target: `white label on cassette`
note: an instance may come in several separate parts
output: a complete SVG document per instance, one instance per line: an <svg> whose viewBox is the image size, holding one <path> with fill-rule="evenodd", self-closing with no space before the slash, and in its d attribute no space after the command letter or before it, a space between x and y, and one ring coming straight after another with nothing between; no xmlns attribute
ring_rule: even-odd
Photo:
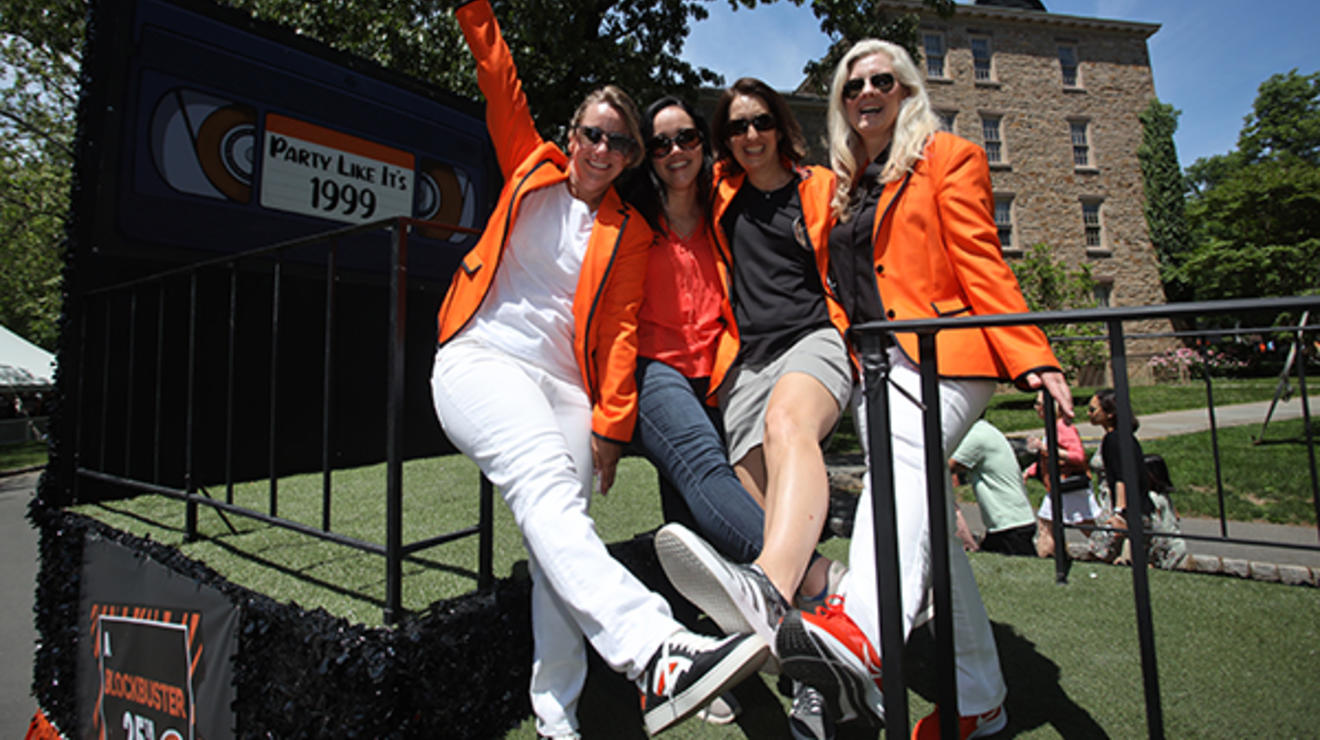
<svg viewBox="0 0 1320 740"><path fill-rule="evenodd" d="M349 223L359 223L395 216L411 216L414 202L414 156L409 153L293 118L271 113L266 116L260 195L260 203L263 207Z"/></svg>

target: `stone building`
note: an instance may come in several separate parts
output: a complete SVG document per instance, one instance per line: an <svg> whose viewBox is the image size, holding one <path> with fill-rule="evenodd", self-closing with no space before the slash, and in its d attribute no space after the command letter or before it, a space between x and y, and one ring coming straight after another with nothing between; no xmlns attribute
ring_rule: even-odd
<svg viewBox="0 0 1320 740"><path fill-rule="evenodd" d="M1133 306L1164 303L1157 258L1149 238L1143 210L1143 183L1136 152L1143 136L1139 116L1155 93L1146 40L1160 28L1154 24L1050 14L1038 0L979 0L976 5L959 4L953 17L943 19L916 0L892 0L883 4L887 13L918 13L928 88L933 107L947 129L986 148L991 164L996 216L1006 259L1011 263L1034 244L1045 243L1069 265L1088 265L1098 284L1097 297L1102 305ZM811 161L826 164L824 99L801 89L789 97L812 146ZM1144 359L1171 346L1168 338L1130 340L1129 373L1136 379L1146 376ZM1133 322L1124 327L1129 334L1168 332L1169 322Z"/></svg>

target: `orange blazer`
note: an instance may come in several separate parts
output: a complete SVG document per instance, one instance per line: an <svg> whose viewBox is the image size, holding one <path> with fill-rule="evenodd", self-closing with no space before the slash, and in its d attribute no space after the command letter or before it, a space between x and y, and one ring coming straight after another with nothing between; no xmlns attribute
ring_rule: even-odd
<svg viewBox="0 0 1320 740"><path fill-rule="evenodd" d="M461 6L455 13L476 62L479 86L485 95L487 125L505 181L495 207L477 244L464 256L438 312L438 344L443 345L463 329L481 305L492 284L521 203L528 192L567 181L568 158L555 144L543 141L534 126L512 57L487 0L481 0ZM636 413L635 365L637 312L642 300L648 249L653 235L642 217L622 201L611 186L598 209L574 295L574 352L584 385L593 404L592 429L597 436L625 444L631 439Z"/></svg>
<svg viewBox="0 0 1320 740"><path fill-rule="evenodd" d="M993 197L986 155L981 148L952 134L937 132L932 136L921 159L906 178L888 183L879 198L873 230L874 262L877 285L888 317L893 320L1025 312L1029 311L1013 273L1003 259L993 215ZM1020 383L1027 372L1060 368L1044 334L1035 324L1009 327L942 331L937 334L938 369L940 376L994 378ZM915 362L918 357L916 334L899 332L896 337L905 354Z"/></svg>
<svg viewBox="0 0 1320 740"><path fill-rule="evenodd" d="M783 163L799 175L798 188L802 210L801 235L813 250L822 285L831 322L841 334L846 333L849 324L845 311L828 287L829 234L834 222L830 207L836 179L832 170L817 166L793 166L786 159ZM729 270L732 264L731 248L721 223L734 197L745 182L746 176L744 172L730 173L724 161L715 164L713 196L713 227L720 256L726 266L721 272L725 282L723 316L726 329L719 340L708 400L713 404L716 391L736 359L740 345L738 331L730 299L731 289Z"/></svg>

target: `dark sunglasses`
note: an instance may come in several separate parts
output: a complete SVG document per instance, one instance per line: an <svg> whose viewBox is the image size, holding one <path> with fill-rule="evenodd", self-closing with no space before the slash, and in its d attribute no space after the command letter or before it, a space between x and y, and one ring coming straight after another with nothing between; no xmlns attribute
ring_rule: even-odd
<svg viewBox="0 0 1320 740"><path fill-rule="evenodd" d="M611 151L617 152L625 156L631 155L638 143L629 135L609 132L598 127L577 125L576 130L592 145L598 145L604 138L607 142L607 148Z"/></svg>
<svg viewBox="0 0 1320 740"><path fill-rule="evenodd" d="M878 73L869 77L870 84L881 93L889 93L893 88L896 81L894 75L890 73ZM863 90L867 78L858 78L850 79L842 85L842 98L850 100L858 97Z"/></svg>
<svg viewBox="0 0 1320 740"><path fill-rule="evenodd" d="M763 113L750 118L740 118L727 120L726 131L730 137L745 135L750 127L754 127L759 132L773 131L777 126L777 121L773 116L767 113Z"/></svg>
<svg viewBox="0 0 1320 740"><path fill-rule="evenodd" d="M672 137L664 135L656 135L649 140L648 147L651 157L657 159L667 156L671 151L674 144L678 145L680 149L690 150L700 145L702 137L699 131L695 128L682 128Z"/></svg>

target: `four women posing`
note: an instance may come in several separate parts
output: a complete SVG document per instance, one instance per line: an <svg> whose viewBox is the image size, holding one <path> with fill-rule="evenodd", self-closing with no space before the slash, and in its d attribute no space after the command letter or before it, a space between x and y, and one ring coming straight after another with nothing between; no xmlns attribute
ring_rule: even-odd
<svg viewBox="0 0 1320 740"><path fill-rule="evenodd" d="M540 735L576 736L576 704L585 674L584 638L615 668L638 681L648 730L655 734L689 715L760 666L772 641L789 675L820 690L833 720L881 711L878 610L871 517L858 515L850 551L851 575L813 554L828 508L828 482L820 446L853 394L854 372L844 334L849 324L883 319L1027 311L997 244L985 154L972 144L936 131L921 77L902 48L874 40L856 45L839 66L828 102L832 170L799 166L806 146L782 96L757 80L741 79L720 97L709 139L698 114L676 98L657 100L640 122L626 93L608 86L588 95L571 122L567 155L536 134L507 48L485 0L458 9L485 95L491 136L506 180L494 215L477 246L465 257L440 311L433 388L436 413L447 435L501 490L525 538L533 582L534 659L531 695ZM607 554L587 514L593 468L608 491L621 446L629 440L647 453L683 500L684 518L718 547L679 525L665 526L655 539L662 563L676 586L733 636L720 640L692 635L671 619L668 607ZM1042 333L1030 326L939 334L943 443L950 451L987 402L996 379L1051 392L1071 416L1070 395ZM930 581L923 441L914 338L900 335L888 351L891 406L905 632L927 613ZM1004 689L989 625L962 549L951 545L960 714L964 738L1002 729ZM627 204L614 192L614 181L649 154ZM840 593L812 615L790 609L827 593ZM918 734L938 729L929 717L917 725ZM711 144L718 157L712 176L706 166ZM864 397L853 418L865 420ZM867 486L859 510L870 511Z"/></svg>

